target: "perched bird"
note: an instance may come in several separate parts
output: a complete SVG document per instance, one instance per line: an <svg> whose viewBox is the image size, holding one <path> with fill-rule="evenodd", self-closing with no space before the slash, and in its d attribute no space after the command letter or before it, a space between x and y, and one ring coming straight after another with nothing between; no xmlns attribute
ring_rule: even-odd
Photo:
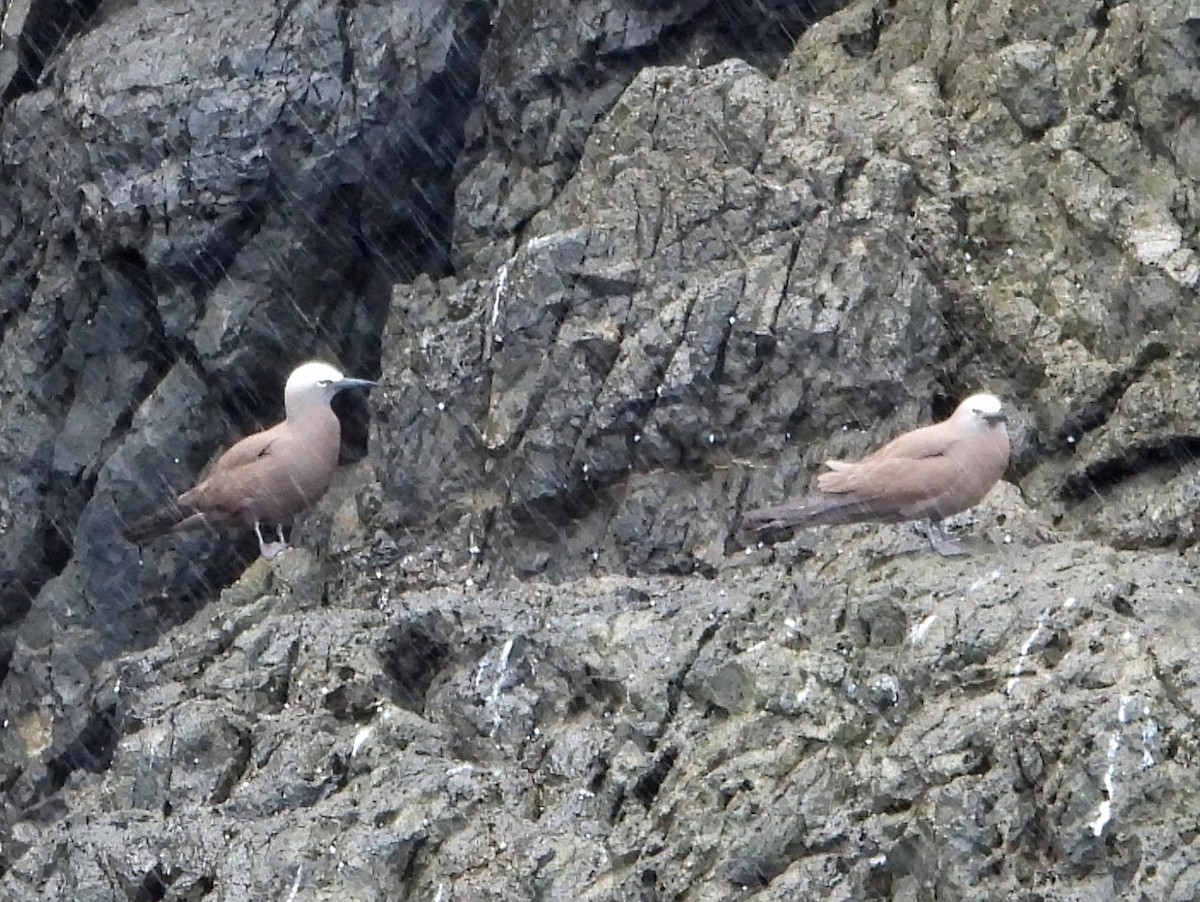
<svg viewBox="0 0 1200 902"><path fill-rule="evenodd" d="M856 462L828 461L829 470L816 477L817 490L777 506L750 511L743 517L743 526L753 530L843 524L874 521L889 522L929 519L931 544L941 555L963 554L962 545L945 535L940 520L977 504L1005 472L1009 460L1010 446L1003 403L991 394L976 394L964 400L947 420L903 434Z"/></svg>
<svg viewBox="0 0 1200 902"><path fill-rule="evenodd" d="M246 437L222 454L200 482L167 505L127 525L123 535L135 544L158 535L197 528L253 524L263 557L273 557L286 547L280 525L317 501L328 489L340 452L340 424L329 403L336 394L344 389L372 386L376 382L346 377L328 363L308 362L295 369L288 378L284 393L286 420L270 428ZM278 542L266 543L262 537L261 523L275 524Z"/></svg>

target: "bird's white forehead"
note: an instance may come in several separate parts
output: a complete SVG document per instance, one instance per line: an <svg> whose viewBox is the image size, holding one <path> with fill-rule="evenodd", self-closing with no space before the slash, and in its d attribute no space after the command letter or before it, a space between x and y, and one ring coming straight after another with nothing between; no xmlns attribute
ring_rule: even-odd
<svg viewBox="0 0 1200 902"><path fill-rule="evenodd" d="M294 369L287 380L287 388L297 388L315 385L323 381L339 382L343 379L343 374L333 367L323 362L308 362Z"/></svg>
<svg viewBox="0 0 1200 902"><path fill-rule="evenodd" d="M981 415L992 415L1002 413L1003 405L999 398L991 394L981 393L969 397L960 405L960 409L968 410Z"/></svg>

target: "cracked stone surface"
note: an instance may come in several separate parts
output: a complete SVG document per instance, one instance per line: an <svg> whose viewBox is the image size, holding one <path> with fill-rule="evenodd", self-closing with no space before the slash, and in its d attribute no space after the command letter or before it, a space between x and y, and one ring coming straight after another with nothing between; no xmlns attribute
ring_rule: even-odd
<svg viewBox="0 0 1200 902"><path fill-rule="evenodd" d="M1192 774L1196 760L1195 560L1063 542L1023 549L1010 546L952 561L861 546L841 553L827 546L795 572L731 564L719 579L591 577L563 585L533 583L392 593L388 579L350 569L338 589L348 604L328 608L287 583L309 552L289 549L281 572L262 564L186 625L104 669L103 691L117 735L100 779L77 774L57 794L75 863L63 872L46 824L29 818L17 824L5 849L20 849L0 884L17 898L30 890L103 899L120 877L162 886L170 897L264 898L298 887L312 898L529 898L578 892L586 898L672 897L782 899L818 892L833 898L1068 896L1062 884L1110 898L1186 899L1196 892Z"/></svg>
<svg viewBox="0 0 1200 902"><path fill-rule="evenodd" d="M616 0L98 4L0 0L0 899L1194 899L1198 894L1196 519L1200 419L1197 414L1197 16L1183 4L1002 0L712 3ZM953 522L972 554L943 561L909 525L823 528L761 546L735 531L739 512L802 489L827 458L854 458L982 388L1010 403L1014 454L1007 482ZM190 482L233 438L277 419L287 370L318 355L382 383L369 398L340 402L347 465L274 562L255 561L252 535L173 536L137 550L117 538L122 520Z"/></svg>

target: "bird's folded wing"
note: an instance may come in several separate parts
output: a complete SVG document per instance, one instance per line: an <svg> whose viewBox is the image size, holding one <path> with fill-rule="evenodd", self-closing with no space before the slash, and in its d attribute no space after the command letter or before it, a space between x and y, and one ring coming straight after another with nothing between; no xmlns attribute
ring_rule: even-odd
<svg viewBox="0 0 1200 902"><path fill-rule="evenodd" d="M817 487L822 492L830 494L849 494L868 506L891 509L900 509L927 501L939 495L961 478L957 465L950 457L940 455L917 458L883 458L873 455L850 467L821 474L817 479Z"/></svg>
<svg viewBox="0 0 1200 902"><path fill-rule="evenodd" d="M947 454L951 446L961 439L961 434L944 422L917 429L899 436L864 458L862 462L878 459L918 460Z"/></svg>
<svg viewBox="0 0 1200 902"><path fill-rule="evenodd" d="M251 463L270 453L270 447L278 437L275 427L265 431L253 434L239 441L220 456L207 475L206 479L217 473L224 473Z"/></svg>
<svg viewBox="0 0 1200 902"><path fill-rule="evenodd" d="M274 466L271 448L278 437L274 428L244 438L225 452L197 485L180 496L178 502L186 507L233 516L245 505L247 498L252 496L262 477L262 469Z"/></svg>

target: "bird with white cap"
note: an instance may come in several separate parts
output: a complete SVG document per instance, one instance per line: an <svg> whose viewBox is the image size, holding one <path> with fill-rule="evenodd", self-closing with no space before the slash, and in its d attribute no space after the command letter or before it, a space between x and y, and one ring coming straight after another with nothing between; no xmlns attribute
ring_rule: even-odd
<svg viewBox="0 0 1200 902"><path fill-rule="evenodd" d="M828 471L817 476L817 490L778 506L749 511L742 520L744 527L757 531L772 529L871 522L896 522L925 519L930 520L930 540L935 550L946 556L965 552L961 544L945 535L941 520L977 504L1006 472L1011 451L1002 401L992 394L976 394L964 400L947 420L900 435L857 462L827 461Z"/></svg>
<svg viewBox="0 0 1200 902"><path fill-rule="evenodd" d="M340 422L329 404L336 394L346 389L376 385L374 381L347 377L331 365L321 362L308 362L291 371L284 390L285 419L277 425L242 439L221 455L201 481L168 504L129 524L123 535L135 543L164 534L205 527L218 528L235 525L253 525L263 557L273 557L286 547L280 526L323 496L330 484L340 451ZM275 525L278 542L264 542L261 526L265 523Z"/></svg>

